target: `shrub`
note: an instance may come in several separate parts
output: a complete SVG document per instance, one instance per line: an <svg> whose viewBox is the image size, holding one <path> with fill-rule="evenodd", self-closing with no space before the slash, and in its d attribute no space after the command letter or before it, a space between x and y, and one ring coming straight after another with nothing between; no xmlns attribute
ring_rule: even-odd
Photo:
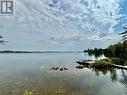
<svg viewBox="0 0 127 95"><path fill-rule="evenodd" d="M111 59L113 63L114 64L121 65L122 64L120 58L111 58Z"/></svg>
<svg viewBox="0 0 127 95"><path fill-rule="evenodd" d="M113 63L111 59L109 58L105 58L107 59L102 59L98 61L95 62L95 64L112 64Z"/></svg>
<svg viewBox="0 0 127 95"><path fill-rule="evenodd" d="M108 63L104 64L106 63L101 63L97 64L94 64L93 67L96 68L107 68L112 66L112 65Z"/></svg>
<svg viewBox="0 0 127 95"><path fill-rule="evenodd" d="M102 59L98 61L94 62L96 63L92 65L94 66L92 67L97 68L101 68L110 67L113 62L112 61L110 58L105 58L107 59Z"/></svg>
<svg viewBox="0 0 127 95"><path fill-rule="evenodd" d="M126 60L124 64L127 65L127 61Z"/></svg>

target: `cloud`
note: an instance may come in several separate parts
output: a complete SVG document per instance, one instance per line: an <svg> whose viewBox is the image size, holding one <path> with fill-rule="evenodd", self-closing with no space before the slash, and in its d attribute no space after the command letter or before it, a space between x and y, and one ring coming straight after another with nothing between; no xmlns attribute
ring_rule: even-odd
<svg viewBox="0 0 127 95"><path fill-rule="evenodd" d="M119 11L120 11L121 7L122 0L37 0L39 1L33 0L15 0L15 12L14 16L2 16L0 19L0 25L2 26L0 32L7 36L10 41L10 44L6 45L5 44L5 48L10 48L15 46L17 48L38 49L46 49L59 48L63 49L74 48L74 49L85 48L86 44L91 47L96 47L100 43L108 41L105 38L115 34L115 28L114 27L118 25L122 16ZM93 41L94 45L89 45L87 44L92 44L91 41ZM112 40L117 40L112 38ZM104 45L105 46L100 46L102 47L106 46Z"/></svg>

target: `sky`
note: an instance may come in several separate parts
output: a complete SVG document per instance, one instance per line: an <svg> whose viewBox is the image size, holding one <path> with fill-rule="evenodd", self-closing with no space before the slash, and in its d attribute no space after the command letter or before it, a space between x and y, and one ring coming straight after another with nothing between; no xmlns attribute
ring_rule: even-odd
<svg viewBox="0 0 127 95"><path fill-rule="evenodd" d="M106 48L108 45L113 44L118 42L122 39L121 38L118 34L123 31L123 26L127 26L127 0L14 0L15 5L14 8L15 13L12 15L0 15L0 33L4 38L4 40L9 41L4 45L0 45L0 50L83 50L89 48Z"/></svg>

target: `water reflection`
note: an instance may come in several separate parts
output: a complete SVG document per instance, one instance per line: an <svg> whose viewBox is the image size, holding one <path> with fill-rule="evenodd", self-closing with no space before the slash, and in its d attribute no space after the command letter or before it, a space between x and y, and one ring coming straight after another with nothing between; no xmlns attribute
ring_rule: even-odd
<svg viewBox="0 0 127 95"><path fill-rule="evenodd" d="M103 69L97 68L92 68L91 66L87 65L78 65L80 66L76 66L76 68L81 69L87 68L91 70L93 72L95 72L96 76L104 75L108 75L112 76L110 77L112 81L118 81L118 75L121 79L120 80L121 83L127 84L127 70L120 69L112 68L107 68Z"/></svg>
<svg viewBox="0 0 127 95"><path fill-rule="evenodd" d="M94 68L92 69L96 74L98 76L101 74L105 75L110 74L110 77L112 81L117 81L118 77L117 76L116 69L114 68L110 68L100 69Z"/></svg>
<svg viewBox="0 0 127 95"><path fill-rule="evenodd" d="M120 82L124 85L124 89L125 95L127 94L127 71L123 70L121 70L122 75L120 79Z"/></svg>
<svg viewBox="0 0 127 95"><path fill-rule="evenodd" d="M106 68L108 69L95 69L88 67L84 67L79 69L74 67L78 66L75 62L78 60L82 60L79 58L86 58L91 59L91 57L86 56L88 55L82 56L85 54L29 54L25 55L21 54L13 54L8 55L0 55L0 95L22 95L22 94L25 90L32 91L34 95L126 95L127 89L127 71L118 69L110 68L112 69ZM59 70L51 70L53 69L57 69ZM60 69L63 68L62 72Z"/></svg>

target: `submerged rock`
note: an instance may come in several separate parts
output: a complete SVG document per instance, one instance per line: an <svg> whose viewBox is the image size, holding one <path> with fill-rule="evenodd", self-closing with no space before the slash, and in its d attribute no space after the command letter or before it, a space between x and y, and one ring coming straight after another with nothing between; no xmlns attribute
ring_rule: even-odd
<svg viewBox="0 0 127 95"><path fill-rule="evenodd" d="M50 70L58 70L60 68L58 67L51 67Z"/></svg>
<svg viewBox="0 0 127 95"><path fill-rule="evenodd" d="M68 68L64 67L51 67L50 70L55 70L53 71L57 70L64 71L64 70L68 70Z"/></svg>
<svg viewBox="0 0 127 95"><path fill-rule="evenodd" d="M64 70L68 70L68 68L64 68Z"/></svg>
<svg viewBox="0 0 127 95"><path fill-rule="evenodd" d="M63 71L64 69L65 68L60 68L60 71Z"/></svg>
<svg viewBox="0 0 127 95"><path fill-rule="evenodd" d="M76 66L76 68L81 69L85 68L84 67L83 65L78 65L80 66Z"/></svg>

